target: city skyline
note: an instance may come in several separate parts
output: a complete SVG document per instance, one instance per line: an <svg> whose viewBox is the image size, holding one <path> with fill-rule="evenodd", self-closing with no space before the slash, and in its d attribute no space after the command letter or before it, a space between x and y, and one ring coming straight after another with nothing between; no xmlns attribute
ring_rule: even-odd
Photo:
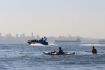
<svg viewBox="0 0 105 70"><path fill-rule="evenodd" d="M14 37L11 33L5 34L7 35L2 35L2 33L0 33L0 44L27 44L27 41L30 40L37 39L38 40L42 38L43 36L33 34L32 32L30 35L31 36L27 36L24 34L16 34ZM76 40L80 40L82 44L83 43L99 43L103 42L104 44L105 38L100 39L102 38L85 38L77 36L73 36L69 35L67 36L61 36L55 37L53 36L47 37L47 41L51 43L56 43L54 42L58 40L59 42L59 40L64 41L69 41L72 40L70 41L74 40L72 41Z"/></svg>
<svg viewBox="0 0 105 70"><path fill-rule="evenodd" d="M29 36L31 32L33 32L37 35L42 36L56 36L54 37L63 36L68 36L68 35L85 37L98 38L105 38L105 31L104 33L105 27L105 19L104 21L105 15L105 1L103 0L100 1L100 0L63 0L1 0L0 3L0 32L4 35L11 33L12 35L19 34L23 34L23 33L28 36Z"/></svg>

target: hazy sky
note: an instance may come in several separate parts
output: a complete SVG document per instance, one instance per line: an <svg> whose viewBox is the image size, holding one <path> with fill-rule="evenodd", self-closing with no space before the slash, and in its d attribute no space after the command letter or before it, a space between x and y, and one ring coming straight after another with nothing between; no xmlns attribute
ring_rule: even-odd
<svg viewBox="0 0 105 70"><path fill-rule="evenodd" d="M62 35L66 36L69 34L71 34L73 36L94 37L99 38L105 38L105 4L105 0L0 0L0 32L4 34L10 33L15 34L20 33L24 33L28 35L32 32L35 32L33 33L43 36L41 35L48 36L57 36Z"/></svg>

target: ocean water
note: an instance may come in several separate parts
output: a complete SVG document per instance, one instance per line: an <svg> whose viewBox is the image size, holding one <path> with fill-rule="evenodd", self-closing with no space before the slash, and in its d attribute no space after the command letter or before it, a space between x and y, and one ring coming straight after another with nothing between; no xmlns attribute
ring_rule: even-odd
<svg viewBox="0 0 105 70"><path fill-rule="evenodd" d="M38 47L38 46L36 47L30 46L26 44L1 44L0 47L0 70L59 70L57 69L62 70L105 70L105 46L96 46L97 50L98 50L98 54L97 55L93 55L91 52L91 50L92 46L72 46L74 45L70 46L61 46L64 51L73 52L77 53L74 55L68 55L52 56L43 54L43 52L48 51L57 50L59 46L53 47Z"/></svg>

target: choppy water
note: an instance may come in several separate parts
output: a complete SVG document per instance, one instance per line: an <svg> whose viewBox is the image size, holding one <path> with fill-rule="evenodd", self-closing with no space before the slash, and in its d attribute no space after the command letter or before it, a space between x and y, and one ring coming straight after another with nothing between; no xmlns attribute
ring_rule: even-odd
<svg viewBox="0 0 105 70"><path fill-rule="evenodd" d="M24 45L20 44L21 45L0 45L0 70L59 70L57 69L62 70L94 70L92 69L97 70L105 70L105 46L98 46L96 47L98 51L98 54L96 55L92 55L91 52L91 48L93 47L89 46L62 46L63 50L66 51L75 51L76 53L76 55L68 55L54 56L44 55L43 52L46 51L50 51L54 49L56 49L59 47L33 47L28 45Z"/></svg>

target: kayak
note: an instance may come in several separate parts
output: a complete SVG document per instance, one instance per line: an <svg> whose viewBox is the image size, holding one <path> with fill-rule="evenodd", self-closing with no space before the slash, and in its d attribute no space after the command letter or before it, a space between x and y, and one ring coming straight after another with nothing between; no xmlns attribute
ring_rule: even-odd
<svg viewBox="0 0 105 70"><path fill-rule="evenodd" d="M64 54L58 54L57 52L53 53L49 52L42 52L46 55L74 55L75 53L76 52L69 53L71 52L64 52Z"/></svg>

